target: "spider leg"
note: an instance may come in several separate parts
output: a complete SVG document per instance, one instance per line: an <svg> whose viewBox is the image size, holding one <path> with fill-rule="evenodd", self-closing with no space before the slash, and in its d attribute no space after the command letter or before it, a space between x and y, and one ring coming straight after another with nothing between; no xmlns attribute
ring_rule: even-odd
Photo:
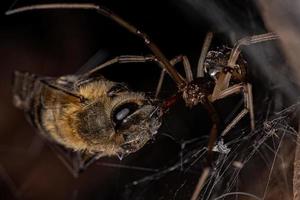
<svg viewBox="0 0 300 200"><path fill-rule="evenodd" d="M161 89L166 71L163 67L160 61L156 59L157 58L153 55L145 56L129 55L126 55L122 56L118 56L112 59L107 61L84 74L83 74L81 79L84 79L92 74L97 72L102 69L113 64L118 63L120 64L125 63L140 63L151 62L155 62L162 66L162 70L160 76L156 90L155 97L157 97L158 96ZM186 76L187 81L189 82L193 80L193 77L191 69L190 63L187 57L183 55L179 55L170 61L171 65L173 66L180 62L183 62L183 64ZM185 80L179 73L178 74L183 80Z"/></svg>
<svg viewBox="0 0 300 200"><path fill-rule="evenodd" d="M241 92L243 93L244 101L245 108L232 120L222 132L221 135L223 136L227 134L248 112L250 116L250 121L251 129L253 130L255 129L254 116L253 99L252 92L252 88L251 84L247 83L246 84L242 83L241 84L237 84L230 87L220 93L215 99L215 100L224 98L233 94L239 93Z"/></svg>
<svg viewBox="0 0 300 200"><path fill-rule="evenodd" d="M216 141L217 137L218 130L219 126L219 118L217 113L214 107L210 101L208 100L210 99L205 98L204 101L204 105L207 110L213 124L210 132L208 144L207 149L208 147L207 154L208 152L206 167L204 168L202 173L198 180L198 181L192 195L191 200L195 200L198 199L200 193L212 169L211 165L212 163L213 155L213 151L212 151Z"/></svg>
<svg viewBox="0 0 300 200"><path fill-rule="evenodd" d="M132 55L125 55L121 56L118 56L110 60L109 60L102 64L97 66L93 69L84 74L83 74L81 79L84 79L104 68L111 65L118 63L120 64L125 63L137 63L154 62L158 63L162 68L162 69L159 80L156 90L155 97L157 97L158 96L161 89L166 71L163 67L160 61L156 59L157 58L153 55L144 56ZM193 80L193 75L191 69L190 63L187 57L188 56L180 55L170 61L171 65L173 66L180 62L182 62L184 67L185 72L187 81L189 82ZM180 74L179 75L183 80L185 80Z"/></svg>
<svg viewBox="0 0 300 200"><path fill-rule="evenodd" d="M188 56L180 55L171 60L170 62L172 66L176 65L177 63L182 62L185 72L186 80L187 82L191 82L193 80L193 76L190 63L187 57ZM164 79L165 73L166 73L165 69L162 69L158 83L156 90L155 97L158 97L159 93L160 93L161 89ZM184 78L183 79L184 81Z"/></svg>
<svg viewBox="0 0 300 200"><path fill-rule="evenodd" d="M154 42L151 41L148 35L141 31L131 24L119 16L108 9L102 6L90 3L52 3L48 4L41 4L22 7L10 10L5 13L7 15L28 11L34 10L57 9L68 9L93 10L102 15L110 19L133 34L137 36L143 40L145 44L153 53L162 65L162 66L176 83L179 88L184 87L186 83L179 74L173 67L170 62Z"/></svg>
<svg viewBox="0 0 300 200"><path fill-rule="evenodd" d="M231 122L232 123L228 124L226 128L222 131L221 136L225 136L240 120L248 113L248 109L244 108Z"/></svg>
<svg viewBox="0 0 300 200"><path fill-rule="evenodd" d="M205 38L204 43L202 47L201 53L199 59L197 69L197 77L203 77L204 75L204 62L207 55L207 53L209 49L213 36L213 33L212 32L208 32Z"/></svg>
<svg viewBox="0 0 300 200"><path fill-rule="evenodd" d="M156 62L160 64L160 63L156 58L156 57L152 55L146 56L127 55L126 55L122 55L124 56L118 56L99 65L94 68L81 76L86 77L87 77L96 72L97 72L102 69L108 66L112 65L116 63L121 63L119 64L126 63L139 63L152 62Z"/></svg>
<svg viewBox="0 0 300 200"><path fill-rule="evenodd" d="M240 47L243 45L249 45L266 41L278 39L278 35L272 32L268 33L247 37L245 37L237 41L231 51L230 57L228 61L228 66L230 67L234 67L235 64L241 51Z"/></svg>
<svg viewBox="0 0 300 200"><path fill-rule="evenodd" d="M267 41L278 39L278 36L274 33L270 32L270 33L261 34L248 37L245 37L237 41L234 46L232 50L228 61L227 64L228 67L234 68L236 64L236 62L240 54L241 50L241 46L245 45L249 45L262 42ZM231 73L225 73L227 74L222 73L216 82L216 85L213 92L213 96L218 96L219 93L223 90L229 87L229 83L232 75Z"/></svg>
<svg viewBox="0 0 300 200"><path fill-rule="evenodd" d="M155 94L155 98L157 98L161 90L165 75L165 73L166 73L164 69L163 69L160 74L160 77L157 85Z"/></svg>
<svg viewBox="0 0 300 200"><path fill-rule="evenodd" d="M210 99L205 99L204 104L203 104L206 109L207 110L212 122L212 127L210 131L209 139L208 144L208 163L210 166L212 159L212 154L213 154L212 150L215 144L217 137L220 123L218 114L213 105L209 100Z"/></svg>

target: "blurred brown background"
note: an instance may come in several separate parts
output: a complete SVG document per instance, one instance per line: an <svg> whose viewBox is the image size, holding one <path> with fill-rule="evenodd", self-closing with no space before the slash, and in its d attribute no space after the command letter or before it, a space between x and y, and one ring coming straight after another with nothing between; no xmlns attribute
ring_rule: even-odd
<svg viewBox="0 0 300 200"><path fill-rule="evenodd" d="M104 52L103 60L117 55L128 54L145 55L149 52L140 41L105 18L90 11L35 11L8 16L3 15L6 10L24 5L52 2L54 1L11 1L1 1L0 48L1 67L0 73L0 199L123 199L125 185L165 167L169 166L177 160L180 149L179 141L207 135L210 126L207 114L201 107L191 110L186 109L181 102L167 115L160 133L168 133L173 139L159 134L156 141L149 144L139 152L120 161L116 158L104 158L84 172L75 180L54 153L44 142L25 119L22 112L13 107L11 90L12 72L16 69L48 76L57 76L74 73L80 69L88 59L100 49ZM149 34L166 54L169 59L180 54L186 54L195 67L206 31L218 32L212 47L224 44L230 45L243 36L266 32L263 20L254 1L213 1L189 0L145 1L130 0L122 1L114 0L92 1L105 5ZM246 58L249 58L251 80L255 87L255 100L258 114L263 111L258 108L264 107L266 99L274 98L272 109L280 109L294 102L299 94L296 78L292 74L282 56L282 51L278 49L278 44L264 44L247 48ZM144 65L143 68L135 66L129 70L117 67L107 71L107 77L117 80L130 82L133 89L142 89L151 93L153 84L158 78L158 69L152 65ZM144 196L134 196L138 199L170 199L183 181L187 181L184 173L175 173L148 188ZM175 199L188 199L199 174L190 174L191 189ZM108 164L122 166L137 166L147 168L143 170L104 166ZM176 90L170 82L164 90L164 95ZM227 102L228 105L236 104L236 99L232 99ZM222 103L217 108L224 108Z"/></svg>

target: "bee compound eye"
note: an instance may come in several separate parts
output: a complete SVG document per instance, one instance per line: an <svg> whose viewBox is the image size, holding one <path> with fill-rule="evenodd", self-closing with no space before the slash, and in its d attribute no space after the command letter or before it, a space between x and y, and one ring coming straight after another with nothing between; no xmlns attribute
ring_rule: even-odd
<svg viewBox="0 0 300 200"><path fill-rule="evenodd" d="M122 120L129 114L130 110L127 108L123 108L122 110L117 113L116 114L116 120L121 121Z"/></svg>
<svg viewBox="0 0 300 200"><path fill-rule="evenodd" d="M123 120L127 118L128 116L132 114L137 110L138 110L139 106L138 104L131 102L130 103L126 103L119 106L113 111L113 115L112 117L115 124L119 124L123 122Z"/></svg>

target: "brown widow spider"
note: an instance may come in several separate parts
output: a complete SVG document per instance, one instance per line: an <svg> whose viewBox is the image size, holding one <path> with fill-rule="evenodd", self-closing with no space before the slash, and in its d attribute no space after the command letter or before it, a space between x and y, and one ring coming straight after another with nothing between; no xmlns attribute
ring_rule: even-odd
<svg viewBox="0 0 300 200"><path fill-rule="evenodd" d="M85 3L78 4L74 3L59 3L57 4L48 4L27 6L7 11L7 15L33 10L52 9L76 9L93 10L100 14L109 18L130 32L143 40L145 44L151 51L154 55L144 56L126 55L117 57L107 61L83 75L83 77L87 77L92 74L102 69L115 63L129 63L156 62L162 69L156 90L155 98L158 98L164 79L166 73L171 77L176 84L178 89L177 95L166 100L161 104L162 116L164 111L171 107L178 95L182 97L188 107L192 107L201 104L207 109L213 123L208 144L208 152L211 154L218 132L219 121L218 116L212 104L215 101L237 93L242 93L244 98L244 108L226 127L221 133L221 136L225 136L248 112L250 116L250 124L252 131L255 127L252 94L252 89L251 84L247 82L246 75L247 66L245 60L240 56L241 50L241 46L277 39L277 35L273 33L267 33L243 38L237 41L232 49L224 48L217 51L209 51L209 47L212 40L213 34L209 32L205 39L198 63L196 77L192 73L190 63L187 56L181 55L169 60L162 52L155 43L153 43L147 35L125 20L106 8L98 5ZM175 64L182 62L185 73L185 78L174 68ZM98 159L100 155L97 155L89 160L88 164ZM81 168L85 168L87 165L80 164Z"/></svg>

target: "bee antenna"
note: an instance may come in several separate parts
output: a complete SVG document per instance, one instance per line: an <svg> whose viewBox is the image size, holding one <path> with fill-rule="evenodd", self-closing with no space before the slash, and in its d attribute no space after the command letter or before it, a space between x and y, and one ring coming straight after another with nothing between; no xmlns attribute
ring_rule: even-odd
<svg viewBox="0 0 300 200"><path fill-rule="evenodd" d="M176 83L179 88L185 87L185 81L174 68L166 57L161 51L156 44L151 41L150 40L147 34L144 33L131 24L126 21L108 9L102 6L94 4L88 3L54 3L52 4L40 4L22 7L14 9L9 10L4 14L10 15L27 11L36 10L60 9L77 9L90 10L94 10L98 13L109 18L130 32L139 37L143 40L146 46L152 51L155 56L160 62L162 66Z"/></svg>

